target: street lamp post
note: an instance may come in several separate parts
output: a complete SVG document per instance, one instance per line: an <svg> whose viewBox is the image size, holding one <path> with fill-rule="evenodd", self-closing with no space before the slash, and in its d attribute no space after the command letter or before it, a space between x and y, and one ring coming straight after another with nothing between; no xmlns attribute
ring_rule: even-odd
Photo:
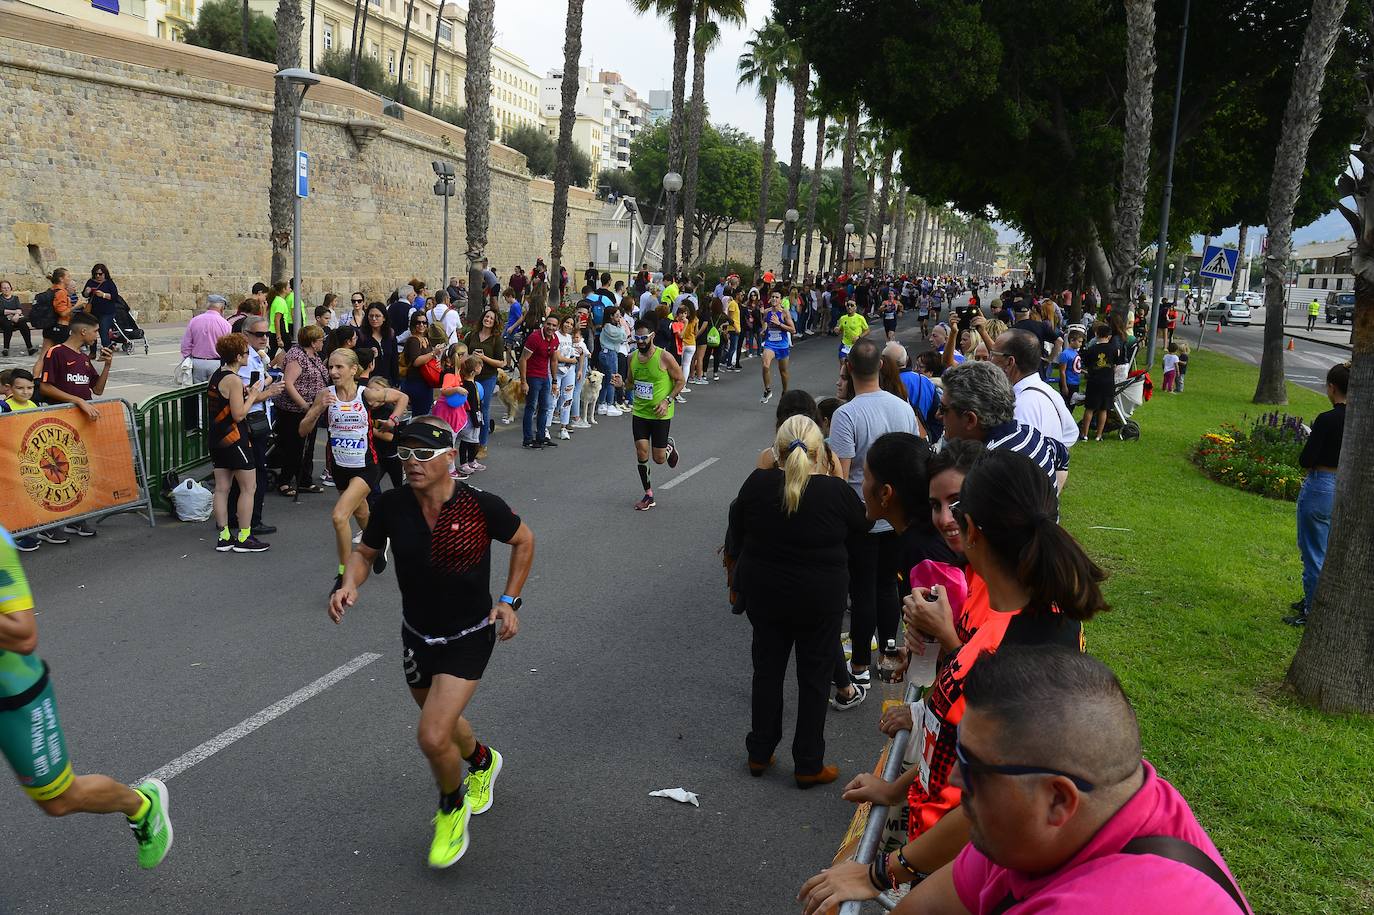
<svg viewBox="0 0 1374 915"><path fill-rule="evenodd" d="M294 208L292 241L293 259L292 293L294 306L293 326L298 329L303 326L302 317L303 309L300 288L301 268L302 201L308 190L308 174L303 174L301 140L301 108L304 96L310 87L319 83L322 77L302 68L286 68L277 72L274 77L292 87L300 86L300 94L296 100L294 116L294 142L296 153L297 186Z"/></svg>
<svg viewBox="0 0 1374 915"><path fill-rule="evenodd" d="M446 283L449 276L448 258L449 250L449 198L454 196L456 191L456 176L453 164L440 160L433 160L431 164L437 179L433 188L434 195L443 197L443 240L441 281Z"/></svg>
<svg viewBox="0 0 1374 915"><path fill-rule="evenodd" d="M796 255L798 247L796 235L796 225L800 216L799 210L790 207L785 213L785 220L787 228L783 254L784 264L784 277L785 283L791 283L795 271Z"/></svg>
<svg viewBox="0 0 1374 915"><path fill-rule="evenodd" d="M637 213L637 200L629 195L621 198L625 205L629 219L628 258L627 263L627 285L633 285L635 265L634 251L635 233L635 224Z"/></svg>
<svg viewBox="0 0 1374 915"><path fill-rule="evenodd" d="M851 222L847 222L844 227L845 236L844 241L845 272L849 273L852 268L850 260L850 251L849 247L850 241L850 236L854 233L855 225Z"/></svg>
<svg viewBox="0 0 1374 915"><path fill-rule="evenodd" d="M663 256L663 271L666 287L669 274L675 272L676 262L676 232L670 233L665 225L664 239L665 245ZM662 186L669 199L668 210L676 214L674 203L678 192L683 188L683 177L675 171L668 171L662 179ZM684 231L690 231L690 227L684 226Z"/></svg>

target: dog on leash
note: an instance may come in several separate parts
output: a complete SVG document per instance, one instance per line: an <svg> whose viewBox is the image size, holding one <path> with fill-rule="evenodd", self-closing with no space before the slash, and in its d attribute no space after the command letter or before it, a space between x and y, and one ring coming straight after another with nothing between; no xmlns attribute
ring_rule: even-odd
<svg viewBox="0 0 1374 915"><path fill-rule="evenodd" d="M581 418L589 424L598 424L596 417L596 406L605 374L601 371L593 369L587 372L581 392L579 407Z"/></svg>
<svg viewBox="0 0 1374 915"><path fill-rule="evenodd" d="M505 407L506 414L501 424L509 424L518 415L523 415L527 395L521 391L519 373L512 369L498 369L497 386L497 393L498 397Z"/></svg>

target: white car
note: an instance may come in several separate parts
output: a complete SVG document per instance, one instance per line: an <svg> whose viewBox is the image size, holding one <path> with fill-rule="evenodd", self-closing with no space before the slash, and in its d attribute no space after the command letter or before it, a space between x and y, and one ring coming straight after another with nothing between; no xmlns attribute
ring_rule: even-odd
<svg viewBox="0 0 1374 915"><path fill-rule="evenodd" d="M1203 320L1207 323L1216 322L1223 325L1240 325L1249 326L1251 322L1251 311L1249 305L1244 301L1232 299L1224 299L1210 304L1206 308Z"/></svg>

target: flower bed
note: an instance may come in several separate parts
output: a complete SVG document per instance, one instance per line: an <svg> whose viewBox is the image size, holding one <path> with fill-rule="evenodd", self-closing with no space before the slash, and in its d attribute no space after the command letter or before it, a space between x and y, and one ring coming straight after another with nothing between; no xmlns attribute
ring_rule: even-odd
<svg viewBox="0 0 1374 915"><path fill-rule="evenodd" d="M1260 416L1248 430L1233 424L1223 424L1221 431L1205 433L1194 448L1191 459L1206 475L1221 483L1274 498L1296 501L1305 473L1299 465L1298 458L1309 434L1300 417L1272 412Z"/></svg>

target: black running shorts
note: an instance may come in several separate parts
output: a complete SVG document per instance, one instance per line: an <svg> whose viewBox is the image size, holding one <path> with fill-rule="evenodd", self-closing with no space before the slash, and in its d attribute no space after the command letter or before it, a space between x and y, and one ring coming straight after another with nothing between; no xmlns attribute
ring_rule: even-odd
<svg viewBox="0 0 1374 915"><path fill-rule="evenodd" d="M637 416L632 416L632 433L635 441L647 440L651 442L652 448L661 450L667 448L671 421L667 419L648 419Z"/></svg>
<svg viewBox="0 0 1374 915"><path fill-rule="evenodd" d="M233 471L250 470L255 469L255 463L248 445L242 442L231 447L210 449L210 453L212 466L216 469L225 469Z"/></svg>
<svg viewBox="0 0 1374 915"><path fill-rule="evenodd" d="M355 478L363 479L367 483L369 491L375 489L380 475L380 469L374 465L361 468L342 468L335 465L331 469L335 487L341 493L346 490L351 480Z"/></svg>
<svg viewBox="0 0 1374 915"><path fill-rule="evenodd" d="M408 686L414 689L429 689L435 674L447 674L460 679L477 681L481 679L492 654L496 638L496 626L489 626L446 645L428 645L422 638L402 627L402 664ZM454 633L430 633L431 636L446 636ZM455 628L456 633L467 626Z"/></svg>

